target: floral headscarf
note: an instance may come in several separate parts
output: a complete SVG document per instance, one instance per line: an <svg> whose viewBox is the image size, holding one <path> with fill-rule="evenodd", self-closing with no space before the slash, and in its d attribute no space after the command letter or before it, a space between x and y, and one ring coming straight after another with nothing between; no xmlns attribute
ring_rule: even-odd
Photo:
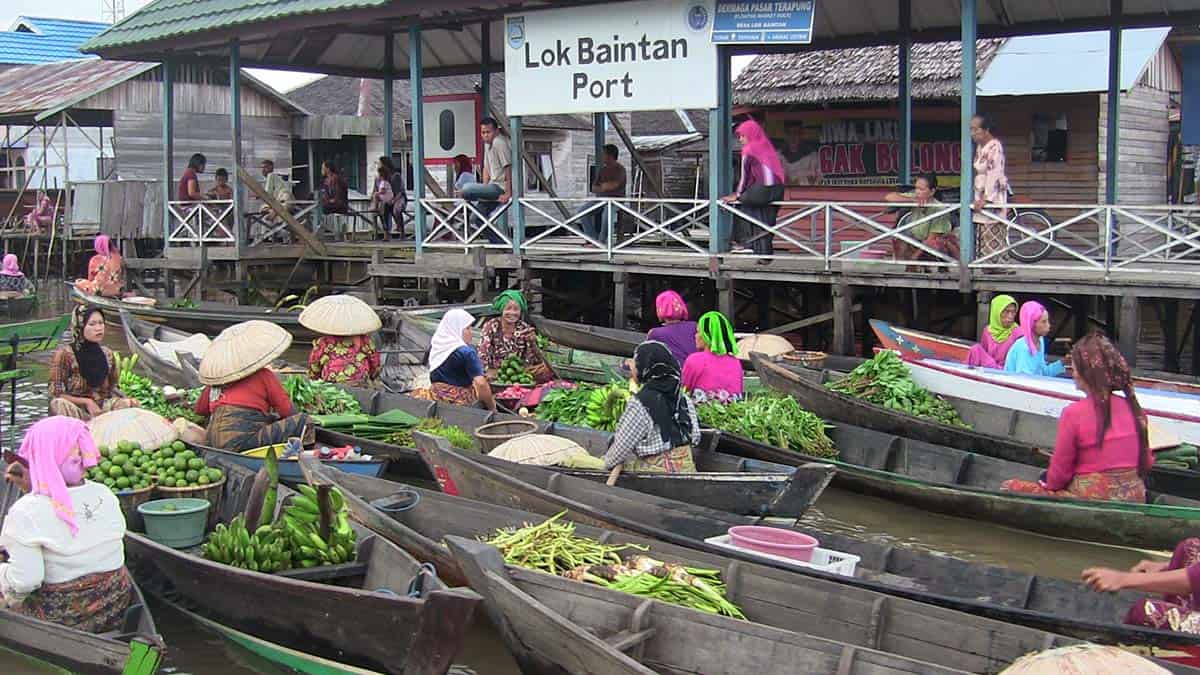
<svg viewBox="0 0 1200 675"><path fill-rule="evenodd" d="M680 294L673 290L666 290L659 294L655 301L656 313L660 321L682 321L687 320L689 315L687 306Z"/></svg>
<svg viewBox="0 0 1200 675"><path fill-rule="evenodd" d="M87 426L80 420L62 416L52 416L35 423L25 434L18 455L28 462L31 493L49 497L56 515L67 525L73 536L79 532L74 507L67 487L68 483L78 483L83 477L85 470L98 464L100 455Z"/></svg>
<svg viewBox="0 0 1200 675"><path fill-rule="evenodd" d="M1101 442L1110 425L1110 401L1112 392L1121 392L1130 405L1138 426L1141 454L1145 454L1149 445L1148 434L1148 422L1137 398L1130 367L1124 357L1110 340L1100 333L1092 333L1081 339L1073 348L1071 358L1076 376L1086 394L1094 400L1098 421L1097 439ZM1139 471L1143 474L1150 468L1143 457L1139 463Z"/></svg>
<svg viewBox="0 0 1200 675"><path fill-rule="evenodd" d="M1037 354L1041 347L1041 342L1036 333L1035 327L1037 323L1047 312L1044 306L1035 301L1028 301L1021 306L1019 314L1019 324L1016 328L1024 338L1029 348L1031 354Z"/></svg>

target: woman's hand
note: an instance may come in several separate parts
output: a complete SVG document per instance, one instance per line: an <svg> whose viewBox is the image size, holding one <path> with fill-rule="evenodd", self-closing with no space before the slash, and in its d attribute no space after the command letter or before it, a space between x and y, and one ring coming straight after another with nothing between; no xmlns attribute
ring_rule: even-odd
<svg viewBox="0 0 1200 675"><path fill-rule="evenodd" d="M1149 560L1142 560L1130 569L1131 573L1155 573L1165 571L1169 565L1169 562L1164 562Z"/></svg>
<svg viewBox="0 0 1200 675"><path fill-rule="evenodd" d="M731 194L725 196L721 198L721 201L728 203L736 202L741 196L735 193Z"/></svg>
<svg viewBox="0 0 1200 675"><path fill-rule="evenodd" d="M972 204L972 209L976 211L982 210L986 203L984 199L980 198L974 200Z"/></svg>
<svg viewBox="0 0 1200 675"><path fill-rule="evenodd" d="M1082 580L1093 590L1099 592L1116 592L1121 590L1126 584L1128 573L1106 568L1097 567L1084 570L1082 574Z"/></svg>
<svg viewBox="0 0 1200 675"><path fill-rule="evenodd" d="M18 462L10 463L5 472L5 480L10 483L18 487L22 492L27 493L30 491L30 480L28 472L23 465Z"/></svg>
<svg viewBox="0 0 1200 675"><path fill-rule="evenodd" d="M95 417L102 414L102 409L93 398L84 398L84 407L89 415L89 417Z"/></svg>

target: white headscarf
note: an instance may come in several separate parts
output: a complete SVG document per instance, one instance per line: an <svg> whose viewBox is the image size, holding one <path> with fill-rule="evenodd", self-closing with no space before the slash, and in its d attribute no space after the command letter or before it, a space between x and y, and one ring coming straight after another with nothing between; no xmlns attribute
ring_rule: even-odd
<svg viewBox="0 0 1200 675"><path fill-rule="evenodd" d="M466 346L462 336L463 331L474 323L474 316L462 309L452 309L443 316L432 338L429 356L429 367L430 371L436 370L455 351L461 347Z"/></svg>

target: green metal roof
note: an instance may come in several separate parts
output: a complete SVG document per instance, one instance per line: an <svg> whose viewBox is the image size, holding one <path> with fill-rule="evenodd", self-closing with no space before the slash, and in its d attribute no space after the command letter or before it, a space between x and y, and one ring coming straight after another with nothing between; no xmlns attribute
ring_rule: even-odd
<svg viewBox="0 0 1200 675"><path fill-rule="evenodd" d="M100 53L105 50L124 47L202 32L270 21L293 16L388 6L392 0L155 0L102 33L84 43L79 50L89 53Z"/></svg>

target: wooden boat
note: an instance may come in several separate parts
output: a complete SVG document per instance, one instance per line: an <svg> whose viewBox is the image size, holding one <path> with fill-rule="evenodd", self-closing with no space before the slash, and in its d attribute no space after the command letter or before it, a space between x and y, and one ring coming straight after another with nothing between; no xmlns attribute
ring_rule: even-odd
<svg viewBox="0 0 1200 675"><path fill-rule="evenodd" d="M30 293L22 297L4 299L0 299L0 318L8 320L14 320L25 319L32 313L38 302L38 296L34 293Z"/></svg>
<svg viewBox="0 0 1200 675"><path fill-rule="evenodd" d="M178 358L174 360L161 357L157 352L149 347L148 342L154 340L165 343L177 343L188 339L192 334L174 329L166 325L154 323L136 318L126 308L120 308L119 315L127 345L131 353L138 356L138 362L156 382L180 388L191 388L202 386L194 369L185 368Z"/></svg>
<svg viewBox="0 0 1200 675"><path fill-rule="evenodd" d="M10 324L0 325L0 356L10 356L13 351L13 340L17 339L17 352L22 354L53 349L58 346L70 324L70 313L62 316Z"/></svg>
<svg viewBox="0 0 1200 675"><path fill-rule="evenodd" d="M154 675L166 649L140 588L135 582L133 603L126 611L122 627L114 632L96 634L37 619L0 606L0 645L40 661L76 673L115 675ZM0 524L12 504L22 495L15 486L6 482L0 489ZM137 647L130 646L135 642L142 644Z"/></svg>
<svg viewBox="0 0 1200 675"><path fill-rule="evenodd" d="M427 576L414 559L393 544L359 528L356 562L265 574L208 561L199 555L198 548L183 550L170 549L134 532L126 535L126 551L142 570L163 576L177 594L214 621L282 645L360 667L396 673L444 673L463 642L480 596L466 589L446 589L438 583L427 584L419 598L408 597L408 592ZM228 521L245 507L255 474L221 456L205 455L207 462L226 471L220 521ZM280 486L281 502L293 492Z"/></svg>
<svg viewBox="0 0 1200 675"><path fill-rule="evenodd" d="M693 452L698 472L693 474L677 474L622 472L617 485L626 489L739 514L797 519L814 503L832 479L835 472L829 464L814 462L789 463L765 462L730 455L714 445L706 445ZM375 394L367 411L401 409L420 418L436 418L470 432L488 422L520 419L515 416L493 413L481 409L427 401L383 392ZM409 461L419 459L415 450L321 429L320 436L328 444L359 446L365 454ZM541 432L569 438L597 457L603 455L611 439L610 433L541 422ZM528 467L538 471L558 473L604 483L608 472L550 467ZM480 460L502 471L517 464L481 455ZM434 477L425 470L416 475Z"/></svg>
<svg viewBox="0 0 1200 675"><path fill-rule="evenodd" d="M329 464L344 472L379 477L386 471L389 459L386 456L360 460L326 460ZM244 467L254 473L264 466L265 458L206 446L198 445L207 455L221 458L228 463ZM292 484L303 482L304 478L296 458L283 457L279 461L279 479L285 483ZM340 447L349 443L340 442L327 435L318 438L318 443L324 443L333 447Z"/></svg>
<svg viewBox="0 0 1200 675"><path fill-rule="evenodd" d="M554 342L569 347L597 353L623 357L631 357L636 346L646 339L645 334L633 331L586 325L549 319L539 316L531 316L530 321L538 331Z"/></svg>
<svg viewBox="0 0 1200 675"><path fill-rule="evenodd" d="M957 411L969 428L948 427L905 413L837 394L820 385L843 375L854 362L837 363L836 370L808 368L773 359L775 378L767 383L780 391L791 394L809 409L820 408L828 419L904 436L911 439L972 450L982 455L1043 467L1048 466L1048 454L1054 447L1058 422L1057 417L1006 408L949 394L941 394ZM1200 471L1155 466L1147 479L1147 487L1153 491L1190 499L1200 499Z"/></svg>
<svg viewBox="0 0 1200 675"><path fill-rule="evenodd" d="M704 612L525 569L505 566L498 550L483 543L452 536L446 542L485 601L485 606L525 673L615 673L650 675L657 673L760 673L764 675L807 672L966 673L864 646L858 646Z"/></svg>
<svg viewBox="0 0 1200 675"><path fill-rule="evenodd" d="M960 397L1022 411L1058 417L1067 405L1084 398L1084 393L1078 389L1072 380L1065 378L1033 376L979 368L943 361L928 359L906 359L913 380L934 393L955 393ZM1152 389L1137 389L1138 399L1152 427L1174 435L1184 442L1200 445L1200 396Z"/></svg>
<svg viewBox="0 0 1200 675"><path fill-rule="evenodd" d="M977 343L967 340L944 336L899 326L877 319L871 319L870 324L882 348L889 349L917 358L929 358L957 363L966 363L968 351ZM1169 373L1142 371L1134 371L1134 386L1196 395L1200 393L1200 378Z"/></svg>
<svg viewBox="0 0 1200 675"><path fill-rule="evenodd" d="M233 643L259 657L293 672L311 675L376 675L378 671L369 670L337 662L266 640L251 634L240 631L188 610L179 604L160 594L155 596L156 602L169 607L203 629Z"/></svg>
<svg viewBox="0 0 1200 675"><path fill-rule="evenodd" d="M1070 638L855 587L824 578L671 544L656 539L577 523L575 533L615 545L628 544L649 547L649 557L690 567L721 570L731 598L754 623L863 647L880 649L941 666L977 672L995 672L1028 651L1072 643ZM441 542L451 536L473 539L487 537L498 529L540 523L547 516L365 477L346 475L307 460L301 463L310 479L334 483L342 489L353 517L422 560L433 563L443 577L469 583L468 572ZM1117 603L1112 603L1113 617L1102 620L1120 629Z"/></svg>
<svg viewBox="0 0 1200 675"><path fill-rule="evenodd" d="M532 472L519 476L495 471L474 461L476 457L453 450L445 441L422 434L418 443L423 456L440 476L455 482L460 496L488 504L478 512L504 513L500 509L516 509L550 517L562 512L578 525L616 530L610 540L648 543L661 556L703 555L704 566L721 569L732 578L757 579L756 570L765 567L790 573L793 587L803 592L800 577L811 577L843 584L849 602L866 612L865 606L849 599L853 588L869 590L1037 628L1082 639L1112 644L1165 646L1200 645L1200 636L1123 625L1122 618L1137 594L1094 594L1079 582L1048 578L895 545L871 542L804 524L803 531L819 538L822 547L861 557L853 577L787 563L740 549L717 546L705 539L723 536L731 526L748 523L744 517L718 513L696 513L669 502L653 503L617 495L593 484L564 476L550 486L543 476ZM393 538L413 537L394 527L385 527L382 514L371 515L363 506L373 504L397 522L425 536L403 545L421 559L446 555L435 535L455 521L470 526L470 521L441 515L444 502L436 502L437 509L422 515L419 509L402 510L411 499L398 492L417 489L343 474L332 480L360 498L347 500L355 517ZM787 601L788 596L756 591L750 594L766 602L782 601L776 607L801 611L807 607L820 616L831 606L819 596L802 601ZM876 597L868 604L888 609L889 602ZM878 619L860 619L870 627L884 624ZM904 622L909 628L920 624L921 619L911 618ZM481 515L478 527L485 528L491 524ZM832 591L834 604L844 596ZM830 621L832 630L841 627L838 621ZM740 604L748 601L742 596L734 596Z"/></svg>

